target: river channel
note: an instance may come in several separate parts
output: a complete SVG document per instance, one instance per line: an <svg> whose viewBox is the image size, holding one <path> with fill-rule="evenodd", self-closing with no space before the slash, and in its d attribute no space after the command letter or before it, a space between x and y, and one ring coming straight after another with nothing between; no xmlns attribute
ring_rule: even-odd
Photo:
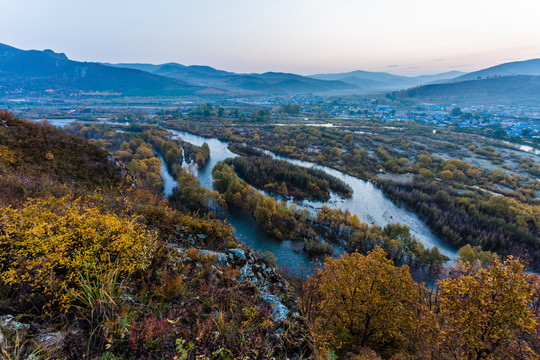
<svg viewBox="0 0 540 360"><path fill-rule="evenodd" d="M331 194L331 199L327 203L320 202L304 201L295 203L314 212L324 204L335 209L349 210L352 214L356 214L361 221L382 226L391 223L408 224L412 234L428 248L437 246L442 253L452 259L456 258L457 254L455 249L440 240L417 215L406 209L398 206L385 196L382 191L373 184L346 174L334 169L309 162L283 157L267 152L278 159L285 160L300 166L318 168L340 179L353 188L353 196L348 199L342 199L336 194ZM302 243L286 241L278 241L269 237L260 230L254 220L242 213L232 212L227 216L227 221L233 225L241 241L257 250L266 250L272 252L277 257L279 265L285 268L293 275L305 275L311 272L315 264L301 251ZM198 178L202 186L211 189L213 181L212 170L217 163L231 157L238 156L227 148L227 143L214 138L207 138L186 132L166 129L183 140L198 146L206 142L210 148L210 157L208 163L198 174Z"/></svg>
<svg viewBox="0 0 540 360"><path fill-rule="evenodd" d="M300 166L318 168L340 179L349 185L353 190L352 198L343 199L333 193L327 203L310 201L296 202L300 207L308 209L313 213L324 204L335 209L349 210L352 214L356 214L361 221L382 226L391 223L399 223L408 225L412 234L428 248L437 246L442 253L452 259L456 259L457 251L439 239L416 214L395 204L384 195L382 191L373 184L343 173L337 170L309 162L283 157L267 152L278 159L285 160ZM240 241L256 250L272 252L276 257L278 265L292 275L305 277L313 271L314 267L318 265L320 258L310 258L302 251L302 242L286 241L279 241L268 236L262 231L251 217L237 211L231 211L225 219L233 226ZM198 178L202 186L211 189L213 181L212 170L217 163L231 157L237 157L227 147L227 143L214 138L207 138L186 132L170 129L166 129L183 140L198 146L206 142L210 148L210 157L205 167L198 172ZM178 185L162 161L161 172L165 187L163 195L167 196L172 193L172 188ZM63 127L76 119L48 119L51 124L59 127Z"/></svg>

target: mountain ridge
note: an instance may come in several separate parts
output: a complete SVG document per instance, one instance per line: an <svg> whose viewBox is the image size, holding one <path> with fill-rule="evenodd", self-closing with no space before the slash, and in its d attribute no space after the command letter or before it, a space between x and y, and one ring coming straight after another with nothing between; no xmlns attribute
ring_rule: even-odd
<svg viewBox="0 0 540 360"><path fill-rule="evenodd" d="M517 61L504 63L479 70L462 75L452 80L452 82L456 82L468 80L479 79L496 76L505 76L528 75L540 75L540 58L536 59L532 59L521 61Z"/></svg>
<svg viewBox="0 0 540 360"><path fill-rule="evenodd" d="M455 103L480 104L505 104L530 105L537 104L540 97L540 76L532 75L517 75L513 76L502 76L448 83L436 84L430 84L405 90L395 92L391 95L397 98L428 102L444 103L451 104Z"/></svg>
<svg viewBox="0 0 540 360"><path fill-rule="evenodd" d="M303 93L326 93L345 90L350 91L357 89L357 86L338 81L330 81L318 80L294 74L278 73L254 74L237 74L202 65L187 66L175 63L168 63L157 65L140 63L128 64L112 64L93 62L82 62L70 60L65 54L47 50L23 50L0 43L0 95L19 95L23 94L57 96L111 95L134 96L181 96L204 95L261 95Z"/></svg>
<svg viewBox="0 0 540 360"><path fill-rule="evenodd" d="M51 50L22 50L0 43L0 94L6 95L23 93L50 94L57 94L71 96L94 92L100 92L139 96L168 95L191 95L206 89L174 79L162 77L136 69L116 68L92 62L81 62L68 59L64 53L56 53Z"/></svg>
<svg viewBox="0 0 540 360"><path fill-rule="evenodd" d="M219 88L223 88L233 92L254 93L277 93L300 92L329 92L337 90L348 90L353 91L359 88L356 85L334 80L320 80L292 73L276 72L266 72L261 74L253 73L237 73L216 69L212 67L204 65L184 65L176 63L167 63L159 65L147 64L124 64L112 64L112 66L121 66L131 68L147 68L154 74L184 81L200 86L211 86Z"/></svg>
<svg viewBox="0 0 540 360"><path fill-rule="evenodd" d="M339 73L332 73L308 75L312 78L324 80L338 80L357 85L365 89L382 90L396 90L427 83L438 80L443 80L457 77L464 74L463 72L455 71L451 71L429 75L422 75L410 77L408 76L397 75L385 72L372 72L361 70L356 70L351 72Z"/></svg>

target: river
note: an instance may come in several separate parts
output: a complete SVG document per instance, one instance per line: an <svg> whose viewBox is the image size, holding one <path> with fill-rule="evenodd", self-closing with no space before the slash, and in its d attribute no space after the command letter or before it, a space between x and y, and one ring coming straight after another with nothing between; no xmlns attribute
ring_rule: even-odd
<svg viewBox="0 0 540 360"><path fill-rule="evenodd" d="M373 184L346 174L334 169L309 162L283 157L267 152L275 157L301 166L318 168L340 179L353 188L353 196L348 199L342 199L336 194L331 194L331 198L326 204L330 207L336 209L349 210L352 214L356 214L360 220L368 223L383 226L389 223L399 223L408 225L412 234L428 248L435 246L439 247L441 253L452 259L456 258L457 254L456 250L441 241L417 215L406 209L398 206L386 197L382 191ZM274 253L278 259L278 264L289 268L294 275L296 267L300 266L307 267L310 263L305 254L298 254L302 244L278 241L270 238L260 231L254 221L250 219L245 214L231 213L227 220L235 227L237 234L242 241L256 249L268 250ZM210 157L206 166L199 172L198 177L202 186L212 189L213 178L211 173L214 166L219 162L227 158L238 156L227 148L227 143L214 138L207 138L178 130L166 129L184 140L198 146L206 142L210 148ZM320 202L304 201L296 203L306 208L317 209L326 203Z"/></svg>
<svg viewBox="0 0 540 360"><path fill-rule="evenodd" d="M353 190L352 198L342 199L335 194L331 194L331 198L326 204L330 207L336 209L349 210L352 214L356 214L361 221L381 226L397 222L408 225L412 234L428 248L438 246L441 253L454 260L457 256L456 250L441 241L416 214L396 205L384 195L382 191L373 184L343 173L337 170L309 162L283 157L267 152L276 158L288 161L301 166L318 168L340 179L349 185ZM266 235L258 226L251 217L237 211L231 211L225 219L233 226L240 241L256 250L272 252L276 257L278 265L292 275L304 277L310 274L319 263L320 258L309 257L302 251L303 243L291 241L279 241ZM215 138L207 138L178 130L166 129L184 140L198 146L206 142L210 148L210 157L206 165L197 175L202 186L211 189L213 183L212 170L217 163L231 157L237 156L227 148L228 144ZM162 163L161 172L164 183L164 195L169 196L177 183L168 171L161 156ZM309 209L313 212L325 203L321 202L303 201L297 203L302 207ZM59 127L63 127L74 119L48 119L51 124Z"/></svg>

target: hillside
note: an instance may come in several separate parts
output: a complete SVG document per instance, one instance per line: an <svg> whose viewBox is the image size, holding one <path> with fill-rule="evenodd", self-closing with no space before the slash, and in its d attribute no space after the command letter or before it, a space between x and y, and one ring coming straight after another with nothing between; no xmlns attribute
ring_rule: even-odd
<svg viewBox="0 0 540 360"><path fill-rule="evenodd" d="M414 76L415 77L401 76L383 72L371 72L360 70L355 71L345 73L323 74L310 75L311 78L323 80L342 81L349 84L356 85L363 89L380 90L397 90L409 87L428 83L439 80L454 78L464 73L458 71L454 71L438 74Z"/></svg>
<svg viewBox="0 0 540 360"><path fill-rule="evenodd" d="M50 50L40 51L33 50L25 51L0 43L0 95L34 94L39 95L45 94L61 96L74 96L95 92L112 94L136 96L175 95L188 95L209 90L198 86L191 85L181 81L149 73L141 70L113 67L91 62L81 62L69 60L64 54L59 54Z"/></svg>
<svg viewBox="0 0 540 360"><path fill-rule="evenodd" d="M534 76L521 75L517 76L507 76L497 77L475 80L468 80L456 83L442 84L432 84L393 93L396 98L416 101L449 104L457 103L460 104L497 104L518 105L537 104L540 97L540 76Z"/></svg>
<svg viewBox="0 0 540 360"><path fill-rule="evenodd" d="M220 221L199 218L174 210L160 197L138 188L129 171L105 152L84 140L47 125L32 123L2 112L0 116L0 358L26 358L32 354L33 358L93 359L190 358L287 358L294 359L309 357L313 344L301 317L292 314L297 306L285 282L277 272L270 258L244 248L233 235L231 228Z"/></svg>
<svg viewBox="0 0 540 360"><path fill-rule="evenodd" d="M459 82L467 80L483 79L488 77L503 76L528 75L540 75L540 59L531 59L531 60L511 62L502 64L477 71L462 75L451 80L451 82Z"/></svg>
<svg viewBox="0 0 540 360"><path fill-rule="evenodd" d="M188 66L175 63L170 63L161 65L143 64L116 64L115 66L137 69L143 69L157 75L165 76L199 86L206 86L224 89L232 93L253 94L277 94L300 93L326 93L336 91L348 91L353 92L359 89L357 85L342 81L328 80L321 80L290 73L285 73L269 72L261 74L241 74L220 70L207 66L194 65Z"/></svg>

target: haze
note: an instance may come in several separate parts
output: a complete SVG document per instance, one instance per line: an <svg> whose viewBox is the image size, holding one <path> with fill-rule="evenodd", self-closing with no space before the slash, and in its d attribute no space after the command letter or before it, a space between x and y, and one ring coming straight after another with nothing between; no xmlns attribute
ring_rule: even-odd
<svg viewBox="0 0 540 360"><path fill-rule="evenodd" d="M3 17L0 26L1 42L23 49L50 49L65 53L74 60L88 61L202 64L237 72L283 71L304 74L350 71L359 69L409 75L457 70L470 71L504 62L540 57L540 27L538 23L540 4L537 0L515 0L511 2L500 0L382 0L376 1L354 0L275 0L271 1L217 0L181 1L177 0L131 1L98 0L85 2L62 0L41 1L35 0L1 0Z"/></svg>

